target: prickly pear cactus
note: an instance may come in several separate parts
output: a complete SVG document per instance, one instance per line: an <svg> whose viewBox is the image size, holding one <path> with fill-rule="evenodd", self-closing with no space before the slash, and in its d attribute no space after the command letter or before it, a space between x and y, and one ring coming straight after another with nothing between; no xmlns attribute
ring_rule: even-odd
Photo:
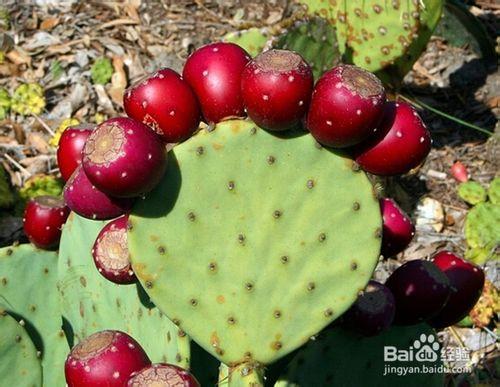
<svg viewBox="0 0 500 387"><path fill-rule="evenodd" d="M0 88L0 120L2 120L6 118L11 106L11 99L9 94L7 90L3 88Z"/></svg>
<svg viewBox="0 0 500 387"><path fill-rule="evenodd" d="M91 68L91 77L94 84L100 84L104 85L108 83L111 79L113 72L113 67L109 58L102 57L104 58L98 58L94 63Z"/></svg>
<svg viewBox="0 0 500 387"><path fill-rule="evenodd" d="M300 23L290 29L277 40L276 47L295 51L302 55L312 67L315 79L318 79L325 71L338 64L341 60L341 56L334 26L324 19L318 18L312 18L311 20Z"/></svg>
<svg viewBox="0 0 500 387"><path fill-rule="evenodd" d="M490 186L488 190L488 196L489 200L492 204L499 205L500 205L500 178L496 177L490 184Z"/></svg>
<svg viewBox="0 0 500 387"><path fill-rule="evenodd" d="M23 84L16 88L12 97L11 106L12 111L16 112L22 115L39 114L43 111L46 103L43 89L41 85L32 83L33 84Z"/></svg>
<svg viewBox="0 0 500 387"><path fill-rule="evenodd" d="M271 363L298 347L340 315L352 304L369 279L379 257L381 217L378 202L364 173L354 170L352 161L332 151L318 146L309 134L297 133L275 135L262 130L249 121L234 120L221 123L212 132L202 131L170 152L168 171L159 186L135 207L130 219L129 244L134 271L158 307L208 351L229 366L238 366L248 385L253 377L260 379L261 365Z"/></svg>
<svg viewBox="0 0 500 387"><path fill-rule="evenodd" d="M8 308L0 303L0 379L5 386L16 386L37 387L42 386L42 371L40 361L37 355L37 351L33 343L23 327L12 317L7 312Z"/></svg>
<svg viewBox="0 0 500 387"><path fill-rule="evenodd" d="M389 0L385 1L377 0L335 0L331 1L317 0L300 0L298 2L306 5L309 13L318 15L330 21L336 28L340 51L353 63L374 72L390 67L390 75L401 77L408 72L424 48L441 16L444 0L407 0Z"/></svg>
<svg viewBox="0 0 500 387"><path fill-rule="evenodd" d="M264 49L272 36L272 33L266 28L260 28L254 27L246 30L230 32L224 36L223 41L237 44L242 47L253 57L257 55L264 50Z"/></svg>
<svg viewBox="0 0 500 387"><path fill-rule="evenodd" d="M108 329L115 329L127 332L141 344L154 362L168 362L189 368L189 338L152 304L144 291L137 285L117 285L107 280L98 273L91 255L91 250L98 233L106 223L84 219L75 214L71 214L64 228L60 246L59 269L59 290L61 297L63 315L71 324L77 341L97 331Z"/></svg>
<svg viewBox="0 0 500 387"><path fill-rule="evenodd" d="M463 200L472 205L476 205L487 200L487 193L484 187L483 187L478 183L473 181L469 181L461 184L458 188L458 194Z"/></svg>
<svg viewBox="0 0 500 387"><path fill-rule="evenodd" d="M41 355L41 361L43 369L43 385L48 386L61 386L65 384L63 366L69 347L62 326L59 298L57 292L57 253L36 249L32 245L26 244L17 246L0 249L0 297L7 311L24 324L24 326Z"/></svg>
<svg viewBox="0 0 500 387"><path fill-rule="evenodd" d="M424 323L420 325L402 327L394 326L390 330L373 337L364 337L340 327L336 327L323 333L318 339L309 343L299 351L288 367L287 371L274 386L276 387L342 386L340 387L369 385L373 387L387 387L412 386L442 387L444 382L443 375L436 370L442 365L440 358L440 348L434 331ZM398 360L390 361L392 355L387 357L388 361L384 360L386 347L393 347L400 351L412 351L414 359L407 361ZM434 367L434 371L426 373L411 373L404 376L399 376L387 367L418 367L422 369L423 365L428 368Z"/></svg>

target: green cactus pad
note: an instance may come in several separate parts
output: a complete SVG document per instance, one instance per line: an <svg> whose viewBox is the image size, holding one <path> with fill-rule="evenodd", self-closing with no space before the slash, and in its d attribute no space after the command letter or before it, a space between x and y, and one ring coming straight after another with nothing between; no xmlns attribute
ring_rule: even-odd
<svg viewBox="0 0 500 387"><path fill-rule="evenodd" d="M3 386L42 387L42 370L40 362L37 356L37 351L33 343L23 327L12 317L7 312L8 308L1 304L0 305L0 379Z"/></svg>
<svg viewBox="0 0 500 387"><path fill-rule="evenodd" d="M249 29L240 31L231 32L227 34L223 37L223 41L237 44L243 48L253 57L257 55L262 52L269 40L272 34L269 30L265 28L260 28L254 27Z"/></svg>
<svg viewBox="0 0 500 387"><path fill-rule="evenodd" d="M339 0L335 1L315 0L299 0L299 2L306 5L310 14L316 14L328 20L336 27L340 51L346 56L349 61L370 71L378 71L393 64L400 76L405 74L409 70L424 48L441 15L444 0L405 1L399 0L390 1L372 0Z"/></svg>
<svg viewBox="0 0 500 387"><path fill-rule="evenodd" d="M317 79L327 70L338 64L342 60L337 41L335 28L326 20L319 18L313 18L294 27L280 37L276 43L276 47L295 51L302 55L311 66L313 70L314 77Z"/></svg>
<svg viewBox="0 0 500 387"><path fill-rule="evenodd" d="M158 187L137 204L130 219L129 246L134 270L156 304L209 352L229 366L243 362L269 364L298 347L340 315L352 304L369 279L379 257L381 217L378 202L364 173L356 170L352 161L318 145L309 134L295 133L275 135L258 128L250 121L233 120L221 123L212 132L202 131L170 152L169 164L165 177Z"/></svg>
<svg viewBox="0 0 500 387"><path fill-rule="evenodd" d="M189 367L189 338L181 331L151 303L143 290L135 284L127 285L117 285L107 280L98 273L91 255L91 250L98 233L106 223L84 219L72 213L64 228L60 248L59 271L59 290L61 295L63 315L71 323L77 342L95 332L106 329L113 329L125 331L137 340L144 348L153 362L167 362L179 365L185 368Z"/></svg>
<svg viewBox="0 0 500 387"><path fill-rule="evenodd" d="M500 245L500 205L487 202L488 203L481 203L472 208L468 213L465 222L465 235L467 243L466 258L478 264L482 264L488 260L493 259L500 259L500 254L497 252Z"/></svg>
<svg viewBox="0 0 500 387"><path fill-rule="evenodd" d="M461 199L472 205L476 205L487 200L487 193L484 187L483 187L478 183L473 181L469 181L459 185L458 190L458 194Z"/></svg>
<svg viewBox="0 0 500 387"><path fill-rule="evenodd" d="M43 370L43 384L47 386L64 386L64 369L63 365L69 348L62 327L59 298L57 292L57 253L38 249L29 244L16 246L0 249L0 296L7 311L20 321L24 321L25 327L37 349L41 352L41 358Z"/></svg>
<svg viewBox="0 0 500 387"><path fill-rule="evenodd" d="M340 327L336 327L324 333L324 337L319 338L300 350L288 367L287 372L274 387L292 387L329 386L344 387L369 385L371 387L418 387L422 386L431 387L442 387L444 380L443 375L437 371L426 373L410 373L404 376L399 376L393 373L384 374L387 366L394 367L432 367L437 370L442 364L440 358L440 349L435 349L431 346L436 344L437 338L434 331L425 324L406 327L393 327L377 336L366 338L344 329ZM411 346L415 355L428 349L435 359L428 361L384 361L384 347L390 346L407 351Z"/></svg>

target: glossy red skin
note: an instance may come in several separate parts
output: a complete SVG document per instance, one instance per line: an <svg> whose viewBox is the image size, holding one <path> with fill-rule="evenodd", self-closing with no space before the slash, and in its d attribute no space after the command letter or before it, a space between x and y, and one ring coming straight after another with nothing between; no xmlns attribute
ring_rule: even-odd
<svg viewBox="0 0 500 387"><path fill-rule="evenodd" d="M357 300L346 313L343 317L343 324L349 329L356 331L364 336L374 336L389 328L394 320L395 310L395 302L394 297L389 289L384 285L376 281L370 280L364 293L359 296Z"/></svg>
<svg viewBox="0 0 500 387"><path fill-rule="evenodd" d="M109 237L110 233L115 235L120 236L125 240L120 239L122 247L125 248L128 254L127 239L127 235L126 233L127 229L128 215L124 215L110 222L105 226L103 228L98 235L92 249L92 254L96 267L101 275L110 281L119 284L130 284L136 282L136 277L132 270L130 260L127 265L119 268L112 268L103 261L100 254L102 247L103 238Z"/></svg>
<svg viewBox="0 0 500 387"><path fill-rule="evenodd" d="M134 201L129 199L112 198L96 188L89 180L85 173L82 166L79 166L65 185L63 193L66 204L70 209L79 215L86 218L96 220L103 220L115 218L129 211Z"/></svg>
<svg viewBox="0 0 500 387"><path fill-rule="evenodd" d="M450 170L453 177L458 181L464 183L462 182L467 182L469 178L467 169L464 164L459 161L456 161L452 166Z"/></svg>
<svg viewBox="0 0 500 387"><path fill-rule="evenodd" d="M408 172L422 163L430 151L431 147L431 137L425 125L414 108L403 102L389 102L385 104L384 119L377 137L360 146L356 151L357 155L356 162L367 172L378 175L392 175L403 174Z"/></svg>
<svg viewBox="0 0 500 387"><path fill-rule="evenodd" d="M259 126L269 130L280 131L290 129L298 126L305 114L310 101L313 85L313 75L310 66L295 52L283 50L269 50L259 55L247 64L242 74L241 84L243 100L248 116ZM297 61L293 67L278 69L267 66L263 63L277 53Z"/></svg>
<svg viewBox="0 0 500 387"><path fill-rule="evenodd" d="M451 291L449 299L443 309L434 317L428 323L435 328L443 328L454 324L462 320L476 304L482 292L485 280L485 276L483 270L479 267L463 259L448 251L443 251L436 254L433 259L434 264L447 276L450 283Z"/></svg>
<svg viewBox="0 0 500 387"><path fill-rule="evenodd" d="M139 371L132 374L127 384L127 387L140 387L147 386L146 381L150 383L154 381L161 382L165 382L169 385L175 386L194 387L200 387L199 383L194 376L187 371L175 365L164 363L159 363L150 365Z"/></svg>
<svg viewBox="0 0 500 387"><path fill-rule="evenodd" d="M124 96L124 108L128 116L149 126L159 134L166 143L178 143L190 137L199 126L201 115L199 104L194 93L191 88L181 77L178 73L173 70L166 68L160 70L145 80L125 91Z"/></svg>
<svg viewBox="0 0 500 387"><path fill-rule="evenodd" d="M43 249L51 249L57 247L59 244L62 228L71 210L65 205L63 200L52 196L40 196L32 199L27 203L24 214L23 221L24 231L30 241L37 247Z"/></svg>
<svg viewBox="0 0 500 387"><path fill-rule="evenodd" d="M244 108L241 93L241 74L246 64L251 58L245 50L236 44L220 42L206 45L193 52L186 62L183 71L183 78L193 89L200 103L205 121L210 124L217 123L225 119L245 116Z"/></svg>
<svg viewBox="0 0 500 387"><path fill-rule="evenodd" d="M394 323L401 325L410 325L419 323L433 317L443 308L447 301L450 294L449 279L432 262L420 260L414 260L408 262L396 269L388 279L385 284L394 296L396 304L396 310Z"/></svg>
<svg viewBox="0 0 500 387"><path fill-rule="evenodd" d="M386 97L382 84L373 74L351 65L342 65L325 72L315 85L305 125L318 142L326 146L342 148L357 144L369 137L380 123L383 112L383 107ZM349 86L345 74L353 70L362 72L368 81L377 91L372 94L362 95Z"/></svg>
<svg viewBox="0 0 500 387"><path fill-rule="evenodd" d="M125 386L132 373L141 369L151 363L151 362L143 349L135 340L124 332L116 331L103 331L110 332L114 335L110 344L101 351L96 351L95 355L86 357L77 356L79 345L81 349L82 343L104 332L99 332L87 338L72 349L65 362L65 374L68 387L121 387Z"/></svg>
<svg viewBox="0 0 500 387"><path fill-rule="evenodd" d="M139 196L152 190L160 180L165 172L167 159L165 146L158 135L146 125L130 118L121 117L110 119L100 124L88 138L83 151L83 160L82 164L89 179L97 188L109 195L116 197L127 198ZM100 157L96 160L97 155L102 154L98 150L100 145L107 142L103 140L102 133L108 133L111 129L114 134L109 141L115 149L114 156L104 159Z"/></svg>
<svg viewBox="0 0 500 387"><path fill-rule="evenodd" d="M411 220L405 212L399 207L395 201L389 198L380 198L380 204L383 221L383 231L381 253L386 258L396 255L405 249L411 241L415 233L415 228Z"/></svg>
<svg viewBox="0 0 500 387"><path fill-rule="evenodd" d="M57 151L57 161L61 174L62 178L66 181L70 178L75 169L81 164L82 158L82 150L88 137L96 125L88 124L83 124L81 125L69 127L65 129L60 138Z"/></svg>

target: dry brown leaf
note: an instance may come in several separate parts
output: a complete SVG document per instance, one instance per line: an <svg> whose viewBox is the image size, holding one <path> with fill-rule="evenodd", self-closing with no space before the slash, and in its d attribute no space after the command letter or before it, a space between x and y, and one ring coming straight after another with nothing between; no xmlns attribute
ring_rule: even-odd
<svg viewBox="0 0 500 387"><path fill-rule="evenodd" d="M113 60L114 73L113 73L111 81L111 86L109 90L109 94L114 102L120 106L122 106L123 100L123 95L124 91L127 86L127 78L126 74L124 70L124 63L122 57L114 57Z"/></svg>
<svg viewBox="0 0 500 387"><path fill-rule="evenodd" d="M43 133L36 132L32 132L27 135L26 144L26 145L35 149L38 153L45 154L49 153L50 149L50 147L46 140L44 139L44 135L41 134Z"/></svg>
<svg viewBox="0 0 500 387"><path fill-rule="evenodd" d="M20 50L22 49L17 48L7 53L6 56L11 62L17 65L27 64L31 64L31 57L25 53Z"/></svg>
<svg viewBox="0 0 500 387"><path fill-rule="evenodd" d="M56 17L51 17L42 21L40 25L40 29L43 30L51 30L59 24L60 19Z"/></svg>

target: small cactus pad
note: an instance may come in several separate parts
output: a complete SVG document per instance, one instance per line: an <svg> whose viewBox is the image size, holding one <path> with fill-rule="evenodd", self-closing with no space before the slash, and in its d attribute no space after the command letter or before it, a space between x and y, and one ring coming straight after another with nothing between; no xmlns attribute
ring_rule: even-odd
<svg viewBox="0 0 500 387"><path fill-rule="evenodd" d="M367 177L355 167L352 161L317 145L310 134L294 133L277 136L258 128L250 121L233 120L220 123L212 132L202 131L170 152L169 166L162 182L145 200L138 202L129 220L129 248L134 271L157 306L208 351L230 367L243 362L269 364L298 347L344 312L354 301L369 279L379 256L381 218L378 204Z"/></svg>
<svg viewBox="0 0 500 387"><path fill-rule="evenodd" d="M38 387L42 387L42 371L40 361L37 356L37 350L22 325L7 313L8 308L1 304L0 305L0 378L2 386L15 386ZM65 385L63 383L58 385Z"/></svg>
<svg viewBox="0 0 500 387"><path fill-rule="evenodd" d="M482 264L491 259L500 259L500 254L497 249L500 245L500 205L488 202L481 203L473 207L467 214L465 222L465 235L467 243L467 249L465 255L466 258L478 264Z"/></svg>
<svg viewBox="0 0 500 387"><path fill-rule="evenodd" d="M62 322L59 299L57 292L57 253L38 249L29 244L0 249L0 298L4 304L7 311L15 317L25 328L40 353L43 370L43 384L47 386L59 386L64 385L64 377L63 366L69 347L62 328Z"/></svg>
<svg viewBox="0 0 500 387"><path fill-rule="evenodd" d="M388 331L372 337L363 337L340 327L335 327L299 351L288 367L287 371L274 387L346 386L394 387L417 387L421 386L432 387L442 387L445 379L438 369L442 364L440 358L440 348L434 331L425 324L406 327L393 327ZM421 360L405 361L392 360L394 347L400 351L412 351L414 357ZM401 367L416 367L434 370L422 373L414 372L399 377L394 370ZM384 358L385 350L390 347L387 362ZM393 367L391 372L388 367Z"/></svg>
<svg viewBox="0 0 500 387"><path fill-rule="evenodd" d="M476 182L472 181L468 181L459 185L458 190L458 194L460 198L471 205L476 205L483 202L487 201L487 193L485 188L480 184Z"/></svg>
<svg viewBox="0 0 500 387"><path fill-rule="evenodd" d="M223 41L237 44L243 48L253 57L257 55L263 51L271 37L271 32L266 28L260 28L254 27L246 30L230 32L223 37Z"/></svg>
<svg viewBox="0 0 500 387"><path fill-rule="evenodd" d="M146 351L153 362L167 362L187 368L189 364L189 338L152 304L142 288L136 284L126 285L117 285L102 277L96 269L91 253L91 249L98 234L107 222L88 220L72 213L65 225L60 245L59 272L59 289L61 296L63 314L73 326L76 342L98 331L109 329L124 331L137 340Z"/></svg>

